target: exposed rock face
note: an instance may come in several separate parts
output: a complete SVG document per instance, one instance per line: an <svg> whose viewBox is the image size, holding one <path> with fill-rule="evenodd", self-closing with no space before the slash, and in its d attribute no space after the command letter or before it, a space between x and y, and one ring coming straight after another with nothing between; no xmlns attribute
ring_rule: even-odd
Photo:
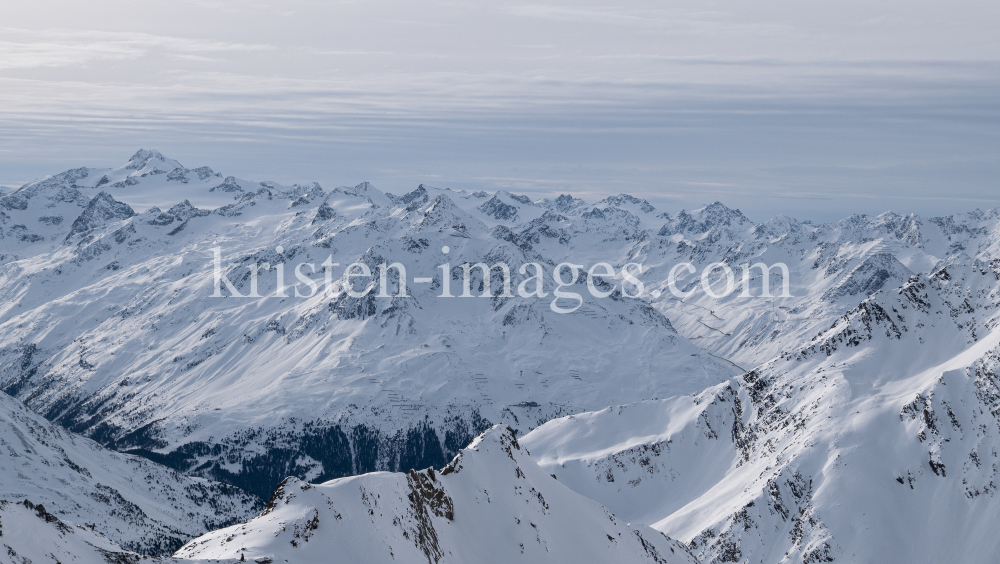
<svg viewBox="0 0 1000 564"><path fill-rule="evenodd" d="M822 299L832 301L848 296L869 296L883 289L895 288L906 282L914 273L907 268L892 254L883 252L871 255L855 268L836 286L825 292Z"/></svg>
<svg viewBox="0 0 1000 564"><path fill-rule="evenodd" d="M443 465L474 436L500 421L523 433L549 418L620 402L696 391L738 373L731 365L703 353L678 334L665 317L644 300L623 296L619 284L601 279L597 284L614 290L608 299L592 300L584 276L570 286L589 302L569 316L552 311L554 281L546 274L541 299L496 296L508 285L514 291L527 275L517 271L521 263L538 262L551 271L557 255L578 247L588 263L623 251L617 234L642 232L640 202L618 198L635 213L606 204L599 218L567 217L550 210L552 204L504 192L495 195L528 223L500 220L477 209L484 201L465 193L422 186L402 197L389 197L367 183L326 192L317 184L286 186L227 178L231 193L219 188L218 178L185 173L187 184L159 175L134 175L158 160L153 155L142 168L79 173L36 190L22 216L32 218L29 231L44 239L31 247L41 271L15 261L2 273L11 302L0 343L0 385L46 416L109 447L139 454L184 472L233 484L264 498L288 475L320 481L378 470L401 471ZM376 274L380 264L399 262L406 268L408 298L379 298L378 280L355 281L354 292L372 288L363 298L347 295L340 268L332 280L340 288L295 299L305 289L296 275L305 274L323 284L327 259L345 266L358 260ZM277 293L276 267L282 265L289 301L213 297L215 247L219 246L222 272L242 296L252 292L254 267L261 297ZM510 281L497 269L470 272L469 291L488 298L463 299L459 309L443 298L442 262L453 265L446 281L457 295L463 292L462 262L511 265ZM137 216L114 198L136 201L162 192L183 191L182 202L148 207ZM52 215L49 198L64 194L62 217L80 217L76 228L36 220ZM78 302L90 303L88 315L66 316L60 308ZM113 189L95 184L104 176L116 182L135 177L138 185ZM401 289L399 272L390 268L387 281L394 296ZM608 355L586 360L595 343L610 347ZM51 245L52 236L73 241L72 253ZM626 372L641 375L619 383L603 375ZM88 205L83 211L66 190L77 190ZM228 202L208 213L201 203L215 200ZM95 186L71 188L83 178L91 179ZM417 284L412 279L429 275L432 282ZM25 342L36 347L25 357Z"/></svg>
<svg viewBox="0 0 1000 564"><path fill-rule="evenodd" d="M113 221L127 219L132 217L136 214L129 205L118 201L105 192L100 192L90 202L79 217L73 222L66 237L67 241L75 235L84 233Z"/></svg>
<svg viewBox="0 0 1000 564"><path fill-rule="evenodd" d="M624 406L549 422L522 438L542 467L574 490L602 502L623 519L646 522L680 540L705 562L852 561L862 556L882 562L937 560L977 561L1000 549L1000 543L982 529L1000 515L995 485L1000 482L1000 409L1000 268L951 266L913 277L897 289L868 298L819 335L738 378L694 396Z"/></svg>
<svg viewBox="0 0 1000 564"><path fill-rule="evenodd" d="M376 473L311 485L291 477L279 485L263 513L247 523L220 530L190 541L174 555L178 558L244 558L248 561L326 562L332 553L347 561L361 563L390 561L416 564L538 562L644 562L664 564L696 562L684 547L650 528L625 525L597 503L576 495L540 469L508 428L494 427L481 435L440 472L429 469L402 474Z"/></svg>
<svg viewBox="0 0 1000 564"><path fill-rule="evenodd" d="M231 486L186 476L137 456L124 455L104 448L90 440L73 434L45 420L5 394L0 394L0 472L1 493L0 524L5 541L16 551L29 548L13 536L7 514L15 504L23 504L52 526L44 529L63 537L86 528L86 539L102 534L107 539L97 546L110 550L109 543L143 554L163 555L171 553L187 540L206 531L248 518L260 505L260 500Z"/></svg>
<svg viewBox="0 0 1000 564"><path fill-rule="evenodd" d="M992 365L985 350L961 356L994 334L996 260L1000 253L1000 214L995 209L934 219L888 213L817 225L781 216L759 224L718 202L698 209L668 213L626 194L590 202L568 195L536 200L502 191L490 195L422 186L402 197L383 193L367 182L327 191L315 183L289 186L222 176L206 167L190 169L153 151L142 151L121 168L68 170L0 196L0 387L49 419L115 449L133 452L192 476L224 481L266 498L286 476L314 483L370 472L442 467L476 435L499 422L523 435L552 419L624 404L634 413L651 404L670 417L646 413L654 428L629 420L619 440L598 450L596 434L550 472L637 522L654 523L710 560L848 559L857 554L890 562L895 556L846 540L847 515L832 509L830 491L846 497L855 466L906 491L880 499L882 481L864 482L865 500L950 522L993 521L990 453L973 445L972 432L988 444ZM440 299L464 291L463 264L510 264L512 289L531 280L516 267L534 262L546 271L538 297L505 296L502 269L470 270L467 298ZM598 300L582 275L562 287L582 299L556 297L552 270L564 261L587 268L604 261L617 272L593 287L612 294ZM442 488L414 474L404 490L425 503L429 522L449 522ZM349 280L342 269L355 261L377 274L380 265L400 262L408 272L389 269L383 294L378 276ZM952 501L959 486L973 508L945 515L925 509L935 495ZM222 273L236 290L214 299L216 247ZM931 385L922 371L962 356ZM885 452L883 466L856 457L874 446ZM620 274L629 264L643 284L642 294ZM726 286L727 268L738 287L723 299L710 294ZM975 386L948 379L976 367ZM325 262L340 264L326 287ZM460 497L447 493L459 521ZM559 306L580 306L568 315L554 313ZM442 559L446 546L435 524ZM318 284L313 293L298 274ZM957 539L969 533L942 528ZM619 426L603 415L601 427Z"/></svg>
<svg viewBox="0 0 1000 564"><path fill-rule="evenodd" d="M28 499L16 502L0 499L0 525L3 533L0 537L5 562L19 563L46 562L74 562L82 564L136 564L148 557L123 549L111 540L90 528L65 522L54 515L42 504L36 504ZM178 562L172 559L155 559L165 564Z"/></svg>

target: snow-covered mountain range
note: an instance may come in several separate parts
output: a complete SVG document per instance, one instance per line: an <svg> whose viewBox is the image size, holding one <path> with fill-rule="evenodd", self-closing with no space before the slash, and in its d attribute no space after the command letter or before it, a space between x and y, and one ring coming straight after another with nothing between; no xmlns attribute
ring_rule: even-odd
<svg viewBox="0 0 1000 564"><path fill-rule="evenodd" d="M97 546L150 554L169 554L193 536L251 517L262 506L256 498L232 486L186 476L141 457L118 453L65 430L29 410L16 399L0 393L0 501L0 514L32 512L44 523L70 522L76 526L56 527L57 536L101 538ZM7 527L5 538L8 546L17 544L16 538ZM8 526L21 517L0 517L1 525ZM12 548L16 553L23 545Z"/></svg>
<svg viewBox="0 0 1000 564"><path fill-rule="evenodd" d="M183 202L165 208L132 209L129 194L170 193L175 162L142 150L124 168L107 171L75 170L28 186L0 201L6 223L0 279L3 304L0 372L4 389L52 420L119 450L132 450L185 471L236 484L264 498L287 475L319 481L374 470L399 470L442 465L488 425L506 423L523 433L551 417L627 402L693 392L738 374L740 370L690 344L648 300L620 296L590 300L571 315L554 314L547 299L441 299L441 263L453 264L451 287L460 292L462 262L539 263L551 269L557 262L619 262L628 257L639 233L639 212L655 223L649 204L623 201L601 220L572 198L537 204L519 196L458 193L423 187L401 197L383 194L367 184L327 192L315 185L286 187L219 179L199 199L191 173ZM250 293L250 264L284 265L289 285L298 262L317 264L316 281L323 282L322 262L364 262L373 272L381 262L401 262L411 277L434 277L431 284L408 283L411 298L315 294L312 298L278 297L274 267L259 274L259 299L213 298L214 250L218 248L237 292ZM231 203L210 211L200 208L223 192ZM580 225L563 211L586 215ZM587 296L585 281L574 286ZM514 271L514 286L525 277ZM496 217L514 217L509 226Z"/></svg>
<svg viewBox="0 0 1000 564"><path fill-rule="evenodd" d="M222 529L192 540L177 552L177 557L210 559L231 558L309 563L329 562L330 555L355 563L403 562L408 564L542 562L696 563L685 546L647 527L634 527L622 522L597 503L571 491L541 469L520 445L510 428L495 427L483 433L438 473L431 469L404 474L380 472L335 480L316 486L291 477L280 484L264 511L250 522Z"/></svg>
<svg viewBox="0 0 1000 564"><path fill-rule="evenodd" d="M235 558L229 537L239 534L245 557L272 559L306 555L283 537L311 514L344 532L325 536L319 554L341 533L359 539L352 551L392 550L397 559L473 558L466 536L517 538L518 498L505 496L496 521L431 516L412 532L414 479L474 516L484 488L509 489L524 479L571 514L597 515L577 493L609 508L630 543L579 545L644 558L649 526L675 538L705 562L907 561L984 558L995 549L985 528L992 521L998 409L1000 211L991 210L933 219L887 213L816 225L781 216L759 224L718 202L692 211L665 211L625 194L590 203L568 195L548 199L422 187L403 195L386 194L367 183L328 190L316 184L287 186L227 177L143 150L118 169L74 169L27 185L0 198L0 387L42 416L59 425L119 466L139 455L179 492L196 482L206 488L239 487L227 492L231 513L205 506L193 516L165 515L158 522L184 540L211 528L248 519L253 504L285 490L256 519L190 542L176 557ZM507 452L529 478L501 472L403 473L492 455L515 435L532 453ZM470 297L439 298L463 293L463 263L510 264L513 288L532 284L530 262L545 268L544 297L503 296L500 273L471 274ZM616 272L591 288L585 276L561 289L582 295L573 313L560 314L552 274L560 263L609 265ZM560 524L559 509L535 524L568 559L570 530L589 530L588 518ZM155 553L145 529L115 538L110 520L99 531L126 549ZM68 522L85 525L86 504L75 514L32 493L27 497ZM376 520L357 488L381 491L386 509ZM642 293L621 274L628 263L641 264ZM399 262L407 271L388 270L386 296L380 297L379 265ZM722 298L725 266L742 287ZM350 279L350 263L362 263L374 276ZM311 292L299 275L332 293ZM53 481L73 467L52 466ZM510 544L484 544L504 556ZM439 540L429 556L428 530Z"/></svg>
<svg viewBox="0 0 1000 564"><path fill-rule="evenodd" d="M604 504L623 519L646 523L688 544L706 562L772 562L791 561L973 562L991 560L1000 546L990 529L1000 515L996 495L1000 433L1000 265L944 266L927 275L915 275L901 287L869 297L821 333L738 378L695 395L618 407L551 421L522 438L541 465L573 489Z"/></svg>

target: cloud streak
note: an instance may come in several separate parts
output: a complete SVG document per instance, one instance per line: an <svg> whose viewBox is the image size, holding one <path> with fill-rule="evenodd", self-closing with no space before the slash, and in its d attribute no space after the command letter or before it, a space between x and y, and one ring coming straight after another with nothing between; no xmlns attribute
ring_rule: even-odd
<svg viewBox="0 0 1000 564"><path fill-rule="evenodd" d="M0 36L8 38L0 41L0 70L45 67L62 67L87 64L100 61L139 60L154 51L161 51L194 60L198 53L239 52L251 52L273 50L273 46L262 44L231 43L133 32L109 32L89 30L84 31L59 29L31 30L5 28L0 28Z"/></svg>
<svg viewBox="0 0 1000 564"><path fill-rule="evenodd" d="M369 2L201 2L122 4L99 0L85 7L60 0L44 0L47 9L12 8L0 33L0 184L10 184L78 164L113 164L140 146L155 147L181 160L252 178L346 184L368 179L397 192L430 177L438 184L479 189L510 188L535 194L633 192L675 209L720 199L759 218L780 213L823 220L855 211L939 211L949 206L937 198L945 186L956 206L992 201L1000 171L1000 41L994 31L999 9L989 4L942 9L935 3L915 0L904 10L887 0L863 6L778 0L750 5L707 2L478 3L377 1Z"/></svg>

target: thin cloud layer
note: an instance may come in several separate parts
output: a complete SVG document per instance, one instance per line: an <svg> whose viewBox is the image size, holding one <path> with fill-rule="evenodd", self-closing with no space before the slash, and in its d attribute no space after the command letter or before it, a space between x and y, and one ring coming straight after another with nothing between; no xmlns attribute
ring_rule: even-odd
<svg viewBox="0 0 1000 564"><path fill-rule="evenodd" d="M942 208L936 196L946 184L956 206L997 205L993 188L999 165L1000 42L993 33L999 8L986 2L945 9L931 2L866 4L774 2L743 6L723 3L498 3L483 5L436 2L200 2L78 5L59 1L12 8L0 38L0 184L13 185L67 164L111 164L140 146L154 146L186 162L193 158L242 176L342 184L368 179L389 190L405 190L426 179L454 187L511 188L534 193L630 191L674 207L718 199L761 215L779 213L824 219L852 211L925 211Z"/></svg>
<svg viewBox="0 0 1000 564"><path fill-rule="evenodd" d="M270 45L231 43L131 32L112 32L89 30L55 29L36 30L1 28L0 33L4 39L0 41L0 70L51 67L55 68L112 61L136 61L156 51L194 60L200 59L195 53L209 53L223 51L251 52L275 49Z"/></svg>

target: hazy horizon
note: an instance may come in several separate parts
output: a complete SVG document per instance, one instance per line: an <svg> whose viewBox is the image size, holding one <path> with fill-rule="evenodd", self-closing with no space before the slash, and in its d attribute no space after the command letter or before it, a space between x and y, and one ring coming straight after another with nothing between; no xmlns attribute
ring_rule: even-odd
<svg viewBox="0 0 1000 564"><path fill-rule="evenodd" d="M1000 175L1000 42L994 33L1000 6L980 1L946 6L930 2L728 4L707 2L605 4L594 2L478 5L458 2L264 2L200 1L128 3L106 0L84 5L59 1L7 7L0 41L0 184L12 186L75 166L119 166L139 147L154 148L190 167L208 165L230 176L287 183L316 181L326 187L369 181L387 192L403 193L422 183L457 189L508 190L539 196L569 193L591 199L625 191L671 212L718 200L758 221L781 214L820 222L889 210L930 216L1000 206L996 180Z"/></svg>

